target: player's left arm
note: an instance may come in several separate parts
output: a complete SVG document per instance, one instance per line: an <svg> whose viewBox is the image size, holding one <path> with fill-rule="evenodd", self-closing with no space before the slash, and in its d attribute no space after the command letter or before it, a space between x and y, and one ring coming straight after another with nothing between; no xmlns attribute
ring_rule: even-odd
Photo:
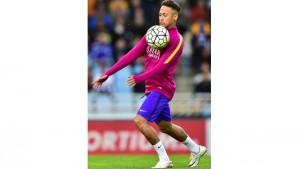
<svg viewBox="0 0 300 169"><path fill-rule="evenodd" d="M178 59L182 53L183 44L183 40L182 36L179 36L180 38L171 43L170 44L162 56L158 64L150 70L139 75L130 76L127 81L128 86L132 86L152 77L162 73L169 67L173 64L172 63Z"/></svg>

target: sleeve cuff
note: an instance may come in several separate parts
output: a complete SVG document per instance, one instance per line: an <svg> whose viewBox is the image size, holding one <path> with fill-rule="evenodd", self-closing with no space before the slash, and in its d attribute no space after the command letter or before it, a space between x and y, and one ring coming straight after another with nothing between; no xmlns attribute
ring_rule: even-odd
<svg viewBox="0 0 300 169"><path fill-rule="evenodd" d="M133 79L134 79L136 84L138 84L142 82L142 78L141 80L140 76L137 75L136 77L134 74Z"/></svg>

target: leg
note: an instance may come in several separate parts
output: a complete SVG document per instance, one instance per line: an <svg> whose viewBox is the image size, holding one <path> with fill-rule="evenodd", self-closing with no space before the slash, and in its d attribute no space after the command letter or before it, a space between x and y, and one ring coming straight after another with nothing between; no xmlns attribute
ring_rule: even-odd
<svg viewBox="0 0 300 169"><path fill-rule="evenodd" d="M136 126L139 130L153 146L159 142L159 137L158 139L157 133L149 124L149 122L153 122L159 115L163 106L161 104L163 100L163 96L159 93L157 92L153 92L146 96L146 97L137 113L137 114L134 119L134 122Z"/></svg>
<svg viewBox="0 0 300 169"><path fill-rule="evenodd" d="M158 124L158 126L161 132L165 133L169 135L175 139L181 142L187 146L190 150L191 152L195 154L199 153L199 145L194 142L186 133L180 126L176 125L171 122L161 120Z"/></svg>
<svg viewBox="0 0 300 169"><path fill-rule="evenodd" d="M163 120L158 123L157 123L160 130L160 131L169 135L175 139L181 142L189 148L191 152L191 161L189 164L190 167L194 167L198 166L200 158L206 153L206 147L196 144L186 133L181 127L172 123L168 121L163 121Z"/></svg>
<svg viewBox="0 0 300 169"><path fill-rule="evenodd" d="M161 132L165 133L169 135L175 139L181 142L189 148L192 153L197 154L199 153L199 145L194 142L186 133L181 127L172 123L171 118L171 114L169 105L165 106L167 107L164 107L163 111L158 117L155 121L159 128Z"/></svg>
<svg viewBox="0 0 300 169"><path fill-rule="evenodd" d="M191 152L191 162L189 163L189 167L194 167L198 166L199 161L200 157L204 155L206 152L206 148L195 143L186 133L180 126L176 125L171 122L171 114L169 105L167 102L162 109L162 111L155 120L155 121L159 128L161 132L165 133L169 135L175 139L181 142L188 147Z"/></svg>
<svg viewBox="0 0 300 169"><path fill-rule="evenodd" d="M149 122L153 122L159 115L161 111L165 104L164 98L161 94L156 92L151 92L146 98L139 110L138 110L137 114L134 119L134 122L136 126L139 130L145 137L150 143L156 151L159 157L159 162L152 168L169 168L173 166L172 162L169 158L162 144L157 135L157 133L149 123Z"/></svg>
<svg viewBox="0 0 300 169"><path fill-rule="evenodd" d="M170 122L166 121L161 121L157 124L161 132L165 133L169 135L175 139L181 142L183 142L187 139L187 135L183 129L181 127L174 124Z"/></svg>
<svg viewBox="0 0 300 169"><path fill-rule="evenodd" d="M152 145L154 145L158 143L160 141L157 135L157 133L153 128L153 127L149 125L147 120L143 117L140 115L136 115L134 119L134 122L136 126L139 130Z"/></svg>

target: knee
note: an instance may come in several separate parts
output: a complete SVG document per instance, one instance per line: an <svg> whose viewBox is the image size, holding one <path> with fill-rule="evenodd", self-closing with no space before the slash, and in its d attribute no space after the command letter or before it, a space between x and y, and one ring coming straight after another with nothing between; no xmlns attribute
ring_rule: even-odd
<svg viewBox="0 0 300 169"><path fill-rule="evenodd" d="M164 133L169 133L172 129L172 127L168 125L166 126L159 126L159 130Z"/></svg>
<svg viewBox="0 0 300 169"><path fill-rule="evenodd" d="M140 116L136 116L134 119L134 124L139 127L140 127L144 124L146 123L146 119L144 119L144 118Z"/></svg>

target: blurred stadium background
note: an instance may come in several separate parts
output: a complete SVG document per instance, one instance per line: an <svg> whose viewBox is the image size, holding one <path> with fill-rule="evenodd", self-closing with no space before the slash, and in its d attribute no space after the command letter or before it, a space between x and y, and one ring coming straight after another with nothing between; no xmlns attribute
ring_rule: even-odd
<svg viewBox="0 0 300 169"><path fill-rule="evenodd" d="M118 72L107 80L101 89L97 90L92 89L91 82L105 71L122 56L132 48L145 33L148 28L154 25L158 24L158 13L160 8L161 0L88 0L88 121L88 145L88 154L147 154L151 153L155 154L150 145L135 127L132 121L138 107L140 98L143 96L144 88L144 83L131 88L126 85L126 80L129 75L135 74L139 74L143 72L143 57L139 58L136 62ZM185 45L181 59L176 69L175 78L177 85L176 93L173 99L170 103L172 113L175 124L181 125L189 134L194 139L199 143L208 147L208 155L211 151L210 140L211 94L211 79L210 75L211 61L211 48L210 44L211 30L211 0L176 0L182 7L177 26L185 41ZM164 143L168 152L172 154L184 154L188 153L187 149L173 139L161 133L158 134Z"/></svg>

